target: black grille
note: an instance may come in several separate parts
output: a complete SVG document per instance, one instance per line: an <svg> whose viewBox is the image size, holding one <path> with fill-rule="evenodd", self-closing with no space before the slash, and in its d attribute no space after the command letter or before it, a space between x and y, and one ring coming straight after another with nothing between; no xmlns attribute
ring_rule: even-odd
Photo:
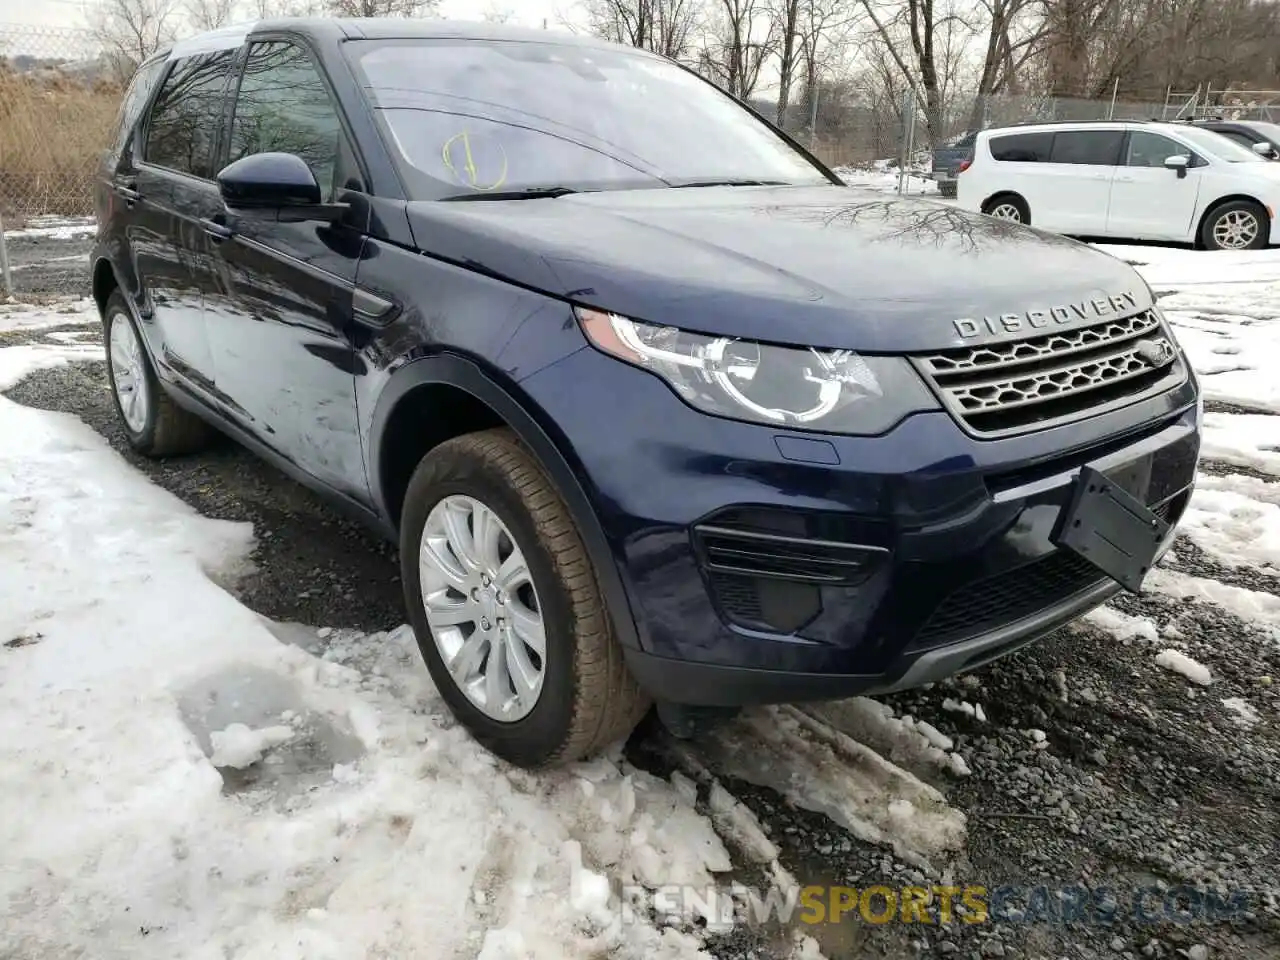
<svg viewBox="0 0 1280 960"><path fill-rule="evenodd" d="M1173 341L1154 310L1133 316L1007 343L951 349L914 358L918 368L933 384L949 410L975 433L993 435L1015 432L1075 417L1167 387L1180 370Z"/></svg>
<svg viewBox="0 0 1280 960"><path fill-rule="evenodd" d="M1075 553L1061 549L1036 561L967 584L946 597L917 634L913 647L928 648L978 635L1001 627L1063 602L1107 579L1107 575ZM1186 494L1181 494L1171 500L1151 509L1164 520L1176 520L1186 499Z"/></svg>

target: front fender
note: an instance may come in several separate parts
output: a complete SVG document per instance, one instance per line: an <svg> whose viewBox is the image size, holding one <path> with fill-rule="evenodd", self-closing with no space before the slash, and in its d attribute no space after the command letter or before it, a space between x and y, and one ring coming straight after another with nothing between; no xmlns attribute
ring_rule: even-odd
<svg viewBox="0 0 1280 960"><path fill-rule="evenodd" d="M576 525L594 569L619 640L627 647L639 648L639 638L627 593L611 548L590 499L579 478L581 473L525 405L532 405L498 383L474 361L452 354L439 354L412 361L395 372L380 395L371 423L368 462L372 493L379 514L385 518L393 516L383 494L382 461L382 441L396 406L413 390L424 385L445 385L465 391L492 409L535 456L565 502Z"/></svg>

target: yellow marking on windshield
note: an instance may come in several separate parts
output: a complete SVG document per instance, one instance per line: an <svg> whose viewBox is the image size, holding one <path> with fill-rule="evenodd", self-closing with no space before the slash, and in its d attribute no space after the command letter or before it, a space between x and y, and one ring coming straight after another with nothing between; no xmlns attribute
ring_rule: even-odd
<svg viewBox="0 0 1280 960"><path fill-rule="evenodd" d="M487 192L499 189L508 180L509 164L505 150L500 142L493 140L501 157L501 168L497 176L492 182L486 183L482 182L480 170L473 153L471 138L468 131L463 131L447 139L442 146L442 161L444 165L459 183L481 192ZM458 143L462 144L465 161L461 172L454 161L454 148Z"/></svg>

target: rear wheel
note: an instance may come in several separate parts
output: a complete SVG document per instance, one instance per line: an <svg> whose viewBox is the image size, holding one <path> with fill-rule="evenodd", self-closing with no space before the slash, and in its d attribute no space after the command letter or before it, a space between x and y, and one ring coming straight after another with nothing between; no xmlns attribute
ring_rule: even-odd
<svg viewBox="0 0 1280 960"><path fill-rule="evenodd" d="M401 528L401 564L407 609L421 652L441 696L477 740L494 753L517 766L536 767L577 760L629 735L650 704L627 670L587 554L566 506L532 455L505 429L468 434L443 443L424 458L409 483Z"/></svg>
<svg viewBox="0 0 1280 960"><path fill-rule="evenodd" d="M146 456L157 457L193 452L207 445L211 430L203 420L178 406L160 385L140 332L121 294L116 290L108 299L104 313L104 331L106 343L108 376L117 413L128 441L133 448Z"/></svg>
<svg viewBox="0 0 1280 960"><path fill-rule="evenodd" d="M987 201L982 208L982 212L996 219L1006 220L1024 224L1030 224L1030 211L1024 199L1016 194L1002 194L994 197Z"/></svg>
<svg viewBox="0 0 1280 960"><path fill-rule="evenodd" d="M1260 249L1267 246L1270 221L1265 211L1257 203L1240 200L1226 203L1212 210L1202 225L1200 239L1203 246L1210 250L1231 250Z"/></svg>

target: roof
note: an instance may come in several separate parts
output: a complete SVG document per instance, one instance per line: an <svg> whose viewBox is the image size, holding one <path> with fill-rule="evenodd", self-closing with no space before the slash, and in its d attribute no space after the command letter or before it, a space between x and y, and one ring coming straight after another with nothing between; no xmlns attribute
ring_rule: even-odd
<svg viewBox="0 0 1280 960"><path fill-rule="evenodd" d="M467 39L485 41L519 41L564 44L591 47L614 47L618 45L590 36L500 24L438 19L301 17L297 18L277 18L231 24L217 29L203 32L177 42L164 55L172 59L241 46L251 36L268 32L287 31L318 38L349 39Z"/></svg>

